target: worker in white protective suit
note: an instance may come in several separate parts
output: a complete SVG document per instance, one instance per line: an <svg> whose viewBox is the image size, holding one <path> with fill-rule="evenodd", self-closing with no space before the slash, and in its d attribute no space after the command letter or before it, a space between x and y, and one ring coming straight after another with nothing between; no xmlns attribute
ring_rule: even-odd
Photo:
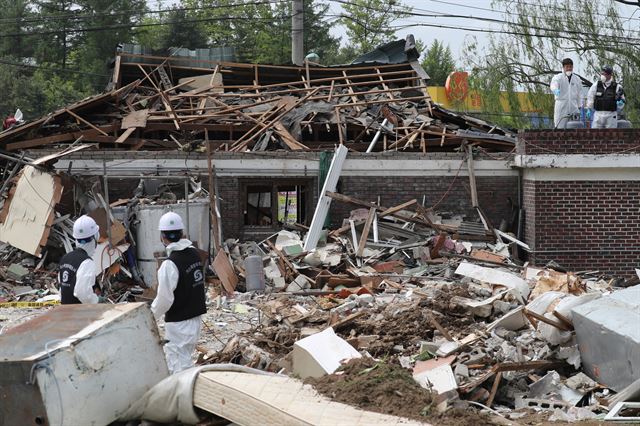
<svg viewBox="0 0 640 426"><path fill-rule="evenodd" d="M587 98L588 118L590 118L590 112L592 107L595 111L593 118L592 128L617 128L618 122L618 113L622 111L626 100L622 86L613 80L613 70L611 66L605 65L602 69L599 81L595 82L588 91Z"/></svg>
<svg viewBox="0 0 640 426"><path fill-rule="evenodd" d="M579 109L582 105L582 85L580 80L577 76L573 74L573 62L569 57L562 60L563 72L558 74L553 77L550 84L550 88L555 97L554 118L554 124L555 128L563 129L567 127L568 122L572 120L572 116L579 114Z"/></svg>
<svg viewBox="0 0 640 426"><path fill-rule="evenodd" d="M201 329L201 315L206 313L204 275L204 270L202 261L197 251L188 239L183 238L183 222L180 216L172 211L162 216L159 223L159 229L161 233L161 239L166 248L168 259L162 263L158 271L158 282L157 295L152 304L151 308L156 319L160 319L164 314L165 322L165 337L168 342L164 347L167 362L170 373L174 374L193 366L192 356L199 338Z"/></svg>
<svg viewBox="0 0 640 426"><path fill-rule="evenodd" d="M92 217L83 215L74 222L73 229L73 236L76 241L76 248L62 257L59 264L58 282L60 286L61 304L77 304L84 303L89 304L103 302L105 299L97 295L94 290L96 282L96 268L92 257L95 253L99 236L99 227Z"/></svg>

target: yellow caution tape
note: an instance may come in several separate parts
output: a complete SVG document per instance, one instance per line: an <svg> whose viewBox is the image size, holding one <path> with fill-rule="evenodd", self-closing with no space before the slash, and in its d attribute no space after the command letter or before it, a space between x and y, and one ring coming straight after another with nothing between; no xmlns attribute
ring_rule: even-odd
<svg viewBox="0 0 640 426"><path fill-rule="evenodd" d="M55 300L53 301L37 302L4 302L0 303L0 308L33 308L44 307L58 305L61 303Z"/></svg>

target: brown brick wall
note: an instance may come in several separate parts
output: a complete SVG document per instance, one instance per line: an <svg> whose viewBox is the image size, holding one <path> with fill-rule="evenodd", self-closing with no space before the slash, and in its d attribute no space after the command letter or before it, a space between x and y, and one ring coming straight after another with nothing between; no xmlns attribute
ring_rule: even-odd
<svg viewBox="0 0 640 426"><path fill-rule="evenodd" d="M526 209L526 241L535 250L530 260L541 265L552 259L573 270L596 270L613 275L630 276L634 275L634 268L639 266L640 258L640 181L529 181L525 180L523 184L524 190L524 205Z"/></svg>
<svg viewBox="0 0 640 426"><path fill-rule="evenodd" d="M546 129L544 130L533 130L520 133L518 140L516 153L531 155L538 154L591 154L640 153L640 129L590 129L558 130Z"/></svg>

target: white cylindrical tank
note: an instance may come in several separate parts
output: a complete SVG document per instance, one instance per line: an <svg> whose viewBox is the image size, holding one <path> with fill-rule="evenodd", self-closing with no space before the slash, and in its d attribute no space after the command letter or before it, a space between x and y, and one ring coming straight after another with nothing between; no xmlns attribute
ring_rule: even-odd
<svg viewBox="0 0 640 426"><path fill-rule="evenodd" d="M210 231L209 220L209 201L189 201L189 222L186 216L186 203L161 205L139 206L137 213L139 222L136 229L136 245L139 270L147 286L152 287L157 284L157 270L161 262L166 256L165 248L161 241L158 225L161 216L166 212L173 211L181 216L185 225L189 224L188 236L197 248L208 251L209 247L209 235Z"/></svg>

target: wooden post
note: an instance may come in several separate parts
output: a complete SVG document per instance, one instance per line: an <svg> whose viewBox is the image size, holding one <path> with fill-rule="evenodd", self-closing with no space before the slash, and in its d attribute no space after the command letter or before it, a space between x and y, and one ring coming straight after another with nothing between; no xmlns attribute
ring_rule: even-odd
<svg viewBox="0 0 640 426"><path fill-rule="evenodd" d="M216 254L220 250L219 231L219 227L217 211L217 201L215 186L215 171L212 159L211 145L208 136L208 129L205 128L205 141L207 149L208 174L209 196L210 207L211 227L210 239L212 239L213 243L210 247L215 250ZM211 256L215 253L211 250Z"/></svg>
<svg viewBox="0 0 640 426"><path fill-rule="evenodd" d="M468 169L470 184L471 195L472 207L478 207L478 200L476 183L474 171L473 154L471 146L467 144L466 148L467 152L467 159Z"/></svg>

